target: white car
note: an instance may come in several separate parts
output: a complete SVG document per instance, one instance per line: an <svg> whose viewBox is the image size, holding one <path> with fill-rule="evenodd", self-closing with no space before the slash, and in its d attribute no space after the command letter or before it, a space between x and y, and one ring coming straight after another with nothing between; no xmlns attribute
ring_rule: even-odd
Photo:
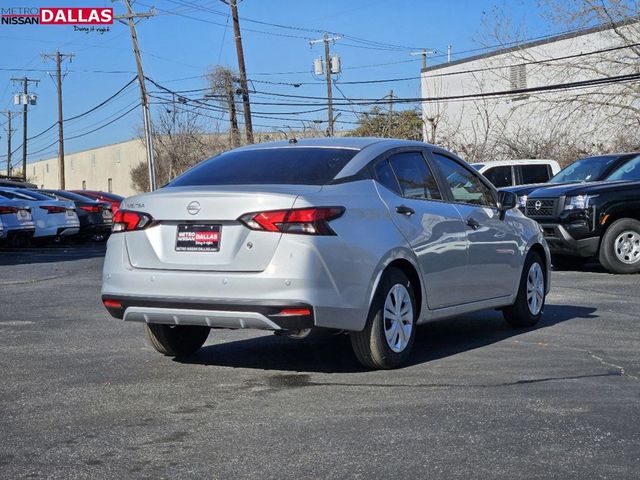
<svg viewBox="0 0 640 480"><path fill-rule="evenodd" d="M560 166L557 161L545 159L521 159L515 160L494 161L470 164L472 167L482 174L497 188L521 185L543 183L547 181L561 170Z"/></svg>
<svg viewBox="0 0 640 480"><path fill-rule="evenodd" d="M35 229L34 223L32 219L31 208L25 201L19 200L12 200L0 195L0 221L3 226L3 231L2 242L14 246L24 245L30 241L33 237Z"/></svg>
<svg viewBox="0 0 640 480"><path fill-rule="evenodd" d="M33 238L41 240L49 239L57 241L64 237L75 235L79 232L80 226L74 203L70 201L60 201L39 193L37 191L17 188L0 187L0 196L11 199L25 201L31 208L31 212L35 228Z"/></svg>
<svg viewBox="0 0 640 480"><path fill-rule="evenodd" d="M159 190L125 199L114 218L103 269L102 301L113 317L144 323L153 348L168 356L189 355L201 348L212 328L257 328L301 337L318 326L348 332L356 356L363 365L373 368L394 368L406 362L414 341L417 324L486 309L501 309L507 322L516 327L532 326L540 320L550 283L550 256L540 226L515 209L515 194L498 194L494 187L465 162L444 149L419 142L376 138L328 138L258 144L227 152L200 163Z"/></svg>

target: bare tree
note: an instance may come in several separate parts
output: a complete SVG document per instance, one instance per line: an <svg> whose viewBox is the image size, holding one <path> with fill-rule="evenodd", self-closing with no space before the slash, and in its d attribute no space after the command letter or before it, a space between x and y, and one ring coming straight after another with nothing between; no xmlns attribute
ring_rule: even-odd
<svg viewBox="0 0 640 480"><path fill-rule="evenodd" d="M605 27L594 37L577 37L564 39L563 47L571 51L567 56L556 50L541 48L516 48L510 50L511 66L494 72L506 81L513 80L514 68L523 75L542 79L550 85L582 80L598 79L640 73L640 33L639 2L632 0L539 0L540 13L545 19L558 25L558 29L565 31L599 25ZM640 85L637 81L629 82L619 82L568 91L534 94L521 98L527 101L515 102L513 109L522 117L545 119L539 125L539 135L543 135L550 127L559 126L581 145L577 150L605 152L614 150L622 138L636 137L640 121ZM486 43L509 45L522 41L526 36L525 30L514 25L507 14L493 15L488 30Z"/></svg>
<svg viewBox="0 0 640 480"><path fill-rule="evenodd" d="M156 119L153 126L153 141L156 164L156 173L158 185L163 185L197 163L225 149L222 135L206 133L197 114L188 110L176 111L167 107ZM148 175L146 163L142 163L131 169L132 187L138 191L148 191Z"/></svg>
<svg viewBox="0 0 640 480"><path fill-rule="evenodd" d="M236 92L235 84L237 80L237 75L230 69L220 66L216 66L209 71L208 78L212 95L220 106L227 109L230 125L229 131L230 147L233 148L241 146L240 134L238 126L236 104L235 98Z"/></svg>

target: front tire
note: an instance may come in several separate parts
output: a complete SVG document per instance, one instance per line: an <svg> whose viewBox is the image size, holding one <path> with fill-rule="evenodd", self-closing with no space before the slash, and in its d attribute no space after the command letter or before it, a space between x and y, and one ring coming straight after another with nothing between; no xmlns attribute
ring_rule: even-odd
<svg viewBox="0 0 640 480"><path fill-rule="evenodd" d="M191 355L201 348L209 335L210 327L179 325L155 324L150 324L145 324L145 332L153 348L163 355L176 357Z"/></svg>
<svg viewBox="0 0 640 480"><path fill-rule="evenodd" d="M612 223L607 229L602 239L599 254L599 260L603 267L610 272L621 274L630 274L640 272L640 221L628 218L622 218Z"/></svg>
<svg viewBox="0 0 640 480"><path fill-rule="evenodd" d="M527 257L524 266L515 303L512 305L503 309L503 315L507 323L511 326L516 328L531 327L537 324L542 315L545 301L545 287L544 264L539 254L531 250Z"/></svg>
<svg viewBox="0 0 640 480"><path fill-rule="evenodd" d="M391 267L384 275L374 296L365 327L362 331L349 333L353 350L358 360L363 366L374 369L390 369L399 367L405 363L410 355L415 338L416 322L418 314L414 288L409 279L402 271Z"/></svg>

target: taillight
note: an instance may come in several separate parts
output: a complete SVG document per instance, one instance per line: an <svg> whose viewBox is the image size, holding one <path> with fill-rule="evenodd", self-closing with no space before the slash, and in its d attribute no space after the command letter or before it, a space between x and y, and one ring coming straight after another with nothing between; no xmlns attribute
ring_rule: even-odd
<svg viewBox="0 0 640 480"><path fill-rule="evenodd" d="M97 213L101 211L102 207L97 205L86 205L84 206L80 206L79 208L87 212L92 213Z"/></svg>
<svg viewBox="0 0 640 480"><path fill-rule="evenodd" d="M252 230L300 234L319 235L335 235L335 233L330 227L328 222L342 216L345 210L345 207L313 207L309 208L304 208L247 213L237 219Z"/></svg>
<svg viewBox="0 0 640 480"><path fill-rule="evenodd" d="M152 217L146 213L119 209L115 214L113 218L112 233L132 231L145 229L151 225L153 221Z"/></svg>
<svg viewBox="0 0 640 480"><path fill-rule="evenodd" d="M18 208L13 206L0 206L0 214L9 214L16 213L18 212Z"/></svg>
<svg viewBox="0 0 640 480"><path fill-rule="evenodd" d="M41 209L46 210L49 214L66 213L67 208L66 207L58 206L40 206Z"/></svg>

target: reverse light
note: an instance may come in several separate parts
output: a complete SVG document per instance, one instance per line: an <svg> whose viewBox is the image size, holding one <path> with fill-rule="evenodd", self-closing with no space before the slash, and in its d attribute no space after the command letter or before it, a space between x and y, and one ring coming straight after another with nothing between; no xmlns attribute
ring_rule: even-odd
<svg viewBox="0 0 640 480"><path fill-rule="evenodd" d="M577 196L573 196L567 197L565 201L564 210L571 210L586 209L588 205L589 199L590 197L587 195L579 195Z"/></svg>
<svg viewBox="0 0 640 480"><path fill-rule="evenodd" d="M148 227L152 224L153 220L151 216L142 212L132 211L119 209L115 214L113 218L112 233L116 233L123 232L141 230Z"/></svg>
<svg viewBox="0 0 640 480"><path fill-rule="evenodd" d="M345 207L311 207L309 208L289 209L247 213L238 218L239 221L252 230L298 234L317 235L335 235L335 233L330 227L328 222L344 215Z"/></svg>
<svg viewBox="0 0 640 480"><path fill-rule="evenodd" d="M48 206L44 205L46 206L40 206L41 209L46 210L48 214L66 213L67 209L66 207L58 206Z"/></svg>

